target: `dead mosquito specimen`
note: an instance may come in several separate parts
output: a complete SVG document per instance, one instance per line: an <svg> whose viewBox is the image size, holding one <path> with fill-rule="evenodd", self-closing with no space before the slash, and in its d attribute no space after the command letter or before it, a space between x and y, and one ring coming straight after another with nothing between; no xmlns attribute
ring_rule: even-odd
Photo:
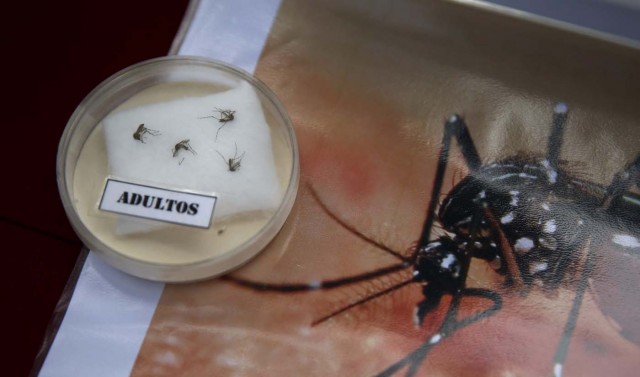
<svg viewBox="0 0 640 377"><path fill-rule="evenodd" d="M199 119L208 118L213 118L218 120L218 121L223 124L217 129L215 140L217 141L218 134L221 129L226 125L226 123L235 119L235 110L214 108L216 112L220 113L219 117L213 116L215 115L210 116L202 117Z"/></svg>
<svg viewBox="0 0 640 377"><path fill-rule="evenodd" d="M148 134L155 136L160 135L160 132L156 130L149 129L144 126L144 124L140 124L137 129L133 134L133 138L143 143L144 143L143 136L143 135Z"/></svg>
<svg viewBox="0 0 640 377"><path fill-rule="evenodd" d="M219 151L215 151L222 157L223 160L228 166L229 171L234 172L240 169L241 165L241 162L245 154L245 152L243 152L239 157L237 154L237 143L235 146L235 152L233 157L228 159L223 156Z"/></svg>
<svg viewBox="0 0 640 377"><path fill-rule="evenodd" d="M179 151L182 150L188 151L195 155L196 154L195 150L191 147L189 143L190 139L184 139L176 144L173 149L173 151L172 149L173 157L176 157Z"/></svg>

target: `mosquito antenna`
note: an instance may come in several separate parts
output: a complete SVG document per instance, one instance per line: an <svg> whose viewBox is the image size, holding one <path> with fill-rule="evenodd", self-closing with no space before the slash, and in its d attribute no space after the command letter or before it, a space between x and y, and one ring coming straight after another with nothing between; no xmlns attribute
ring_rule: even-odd
<svg viewBox="0 0 640 377"><path fill-rule="evenodd" d="M372 239L362 233L330 211L320 198L318 194L312 186L308 184L308 186L313 197L318 203L322 209L329 217L335 221L341 226L362 240L376 247L399 260L404 261L408 261L411 259L403 255L399 252L380 242Z"/></svg>
<svg viewBox="0 0 640 377"><path fill-rule="evenodd" d="M413 282L413 279L410 279L394 285L388 288L370 295L352 303L347 305L324 316L313 321L311 326L315 326L324 322L331 318L343 313L348 310L365 303L388 294L409 284Z"/></svg>

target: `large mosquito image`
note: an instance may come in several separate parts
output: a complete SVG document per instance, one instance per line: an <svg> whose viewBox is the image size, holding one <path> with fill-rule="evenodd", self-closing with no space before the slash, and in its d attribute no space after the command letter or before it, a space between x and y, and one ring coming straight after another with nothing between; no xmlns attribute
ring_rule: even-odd
<svg viewBox="0 0 640 377"><path fill-rule="evenodd" d="M432 349L464 327L476 324L500 311L504 304L501 296L496 290L467 287L468 271L473 258L490 263L504 279L504 288L525 295L535 290L551 292L567 288L574 294L571 309L566 314L561 337L555 347L555 354L549 362L549 375L559 377L563 375L563 368L584 297L588 290L596 291L602 278L601 261L613 258L640 258L640 196L630 191L635 186L640 188L640 154L617 174L607 187L578 177L569 171L568 163L560 160L560 156L568 110L566 104L560 103L554 107L551 131L545 155L519 154L490 163L482 163L465 122L456 114L446 120L437 169L421 235L410 255L403 255L365 236L331 212L313 192L326 213L353 234L396 258L397 263L365 273L332 280L300 284L271 284L230 277L225 278L237 284L258 291L297 292L333 289L373 279L402 270L413 269L410 278L343 307L314 322L318 324L345 311L411 284L419 285L424 297L417 303L414 320L419 326L440 304L445 295L451 296L444 318L433 334L412 352L380 372L378 376L404 375L413 377ZM447 168L452 140L456 140L469 173L440 200L445 173ZM640 345L637 329L640 324L601 305L600 309L617 324L610 329ZM485 309L463 318L457 318L461 301L469 296L486 300ZM447 234L433 236L434 223L443 228ZM624 311L638 311L637 302L626 303Z"/></svg>

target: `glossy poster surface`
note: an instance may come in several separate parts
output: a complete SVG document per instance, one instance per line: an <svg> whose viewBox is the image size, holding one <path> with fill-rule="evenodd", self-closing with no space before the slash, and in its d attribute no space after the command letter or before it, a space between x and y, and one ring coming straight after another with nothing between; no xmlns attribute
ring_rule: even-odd
<svg viewBox="0 0 640 377"><path fill-rule="evenodd" d="M255 73L281 98L293 121L299 142L302 179L295 207L283 230L260 256L227 278L194 284L166 286L133 370L132 375L296 376L602 376L635 376L640 365L640 207L638 196L640 137L640 51L457 4L436 2L378 2L360 5L334 1L283 1ZM426 226L430 203L436 203L433 227ZM444 138L445 124L457 131ZM443 140L450 143L449 154L443 153ZM443 183L435 195L434 182ZM442 177L437 179L439 158Z"/></svg>

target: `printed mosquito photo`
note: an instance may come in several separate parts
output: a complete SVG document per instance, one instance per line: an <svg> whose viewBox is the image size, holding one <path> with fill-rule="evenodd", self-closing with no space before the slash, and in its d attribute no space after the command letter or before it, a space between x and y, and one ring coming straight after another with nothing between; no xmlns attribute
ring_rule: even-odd
<svg viewBox="0 0 640 377"><path fill-rule="evenodd" d="M245 265L211 281L165 287L133 369L132 376L163 375L353 377L636 377L640 368L640 130L638 52L578 32L468 6L467 2L360 2L284 0L253 72L280 98L291 119L299 149L300 181L295 202L283 227L261 253ZM246 141L230 137L245 115L235 106L211 101L198 124L219 133L213 169L223 169L228 180L240 177L257 161ZM198 158L182 150L179 157ZM208 147L192 144L197 152Z"/></svg>
<svg viewBox="0 0 640 377"><path fill-rule="evenodd" d="M285 295L296 295L311 291L337 290L405 270L411 271L409 276L315 319L309 326L322 326L326 321L402 289L419 290L424 298L414 304L413 324L417 326L438 321L436 329L414 350L380 372L376 376L415 376L434 349L466 327L483 326L483 322L502 310L507 310L503 297L517 298L532 295L557 296L559 290L572 294L570 309L565 311L560 336L549 340L548 347L553 348L553 355L540 370L548 369L548 376L561 377L565 361L572 350L572 339L586 295L590 295L610 322L610 331L640 346L640 320L639 315L609 304L611 294L638 302L640 278L638 271L624 278L614 276L622 272L614 266L629 264L637 266L640 259L640 196L630 189L640 187L640 153L617 173L611 183L605 186L593 182L573 172L571 162L562 160L562 149L569 110L566 104L557 102L549 118L550 134L544 155L524 152L485 163L479 155L464 119L455 114L446 119L432 190L427 202L422 233L416 236L417 243L406 252L392 249L360 231L339 216L323 202L321 195L309 184L314 197L327 215L353 235L393 257L398 262L365 273L328 280L300 281L276 284L228 276L223 279L259 293L276 292ZM443 194L442 189L451 149L455 146L459 148L469 172L448 192ZM482 288L468 287L468 272L473 259L485 263L501 277L493 287ZM473 313L461 315L460 310L472 297L484 300ZM611 287L610 280L629 282ZM444 316L434 313L444 306Z"/></svg>

